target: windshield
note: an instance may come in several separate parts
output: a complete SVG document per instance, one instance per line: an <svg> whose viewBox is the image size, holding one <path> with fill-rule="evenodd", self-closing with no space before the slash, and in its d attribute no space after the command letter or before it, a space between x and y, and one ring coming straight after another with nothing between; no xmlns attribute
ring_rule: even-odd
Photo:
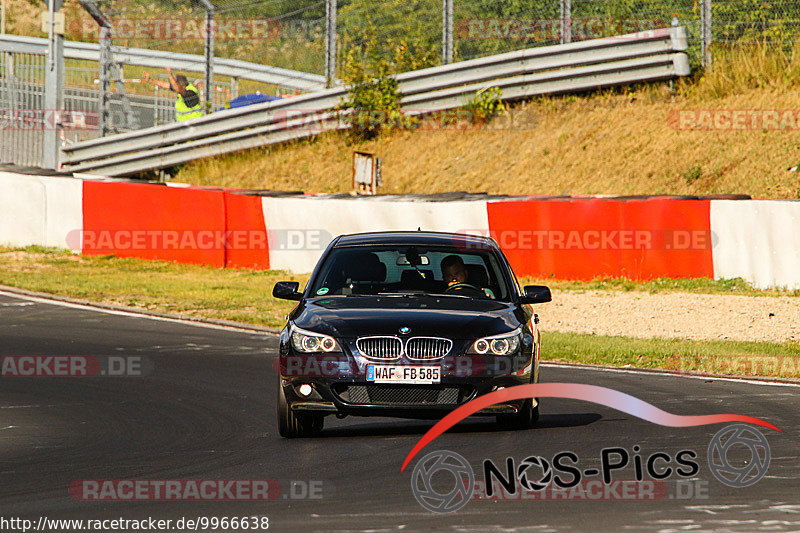
<svg viewBox="0 0 800 533"><path fill-rule="evenodd" d="M410 245L394 245L390 246L360 246L335 248L325 260L311 288L311 296L336 295L429 294L510 301L511 295L497 257L492 250L466 250L454 247L425 247Z"/></svg>

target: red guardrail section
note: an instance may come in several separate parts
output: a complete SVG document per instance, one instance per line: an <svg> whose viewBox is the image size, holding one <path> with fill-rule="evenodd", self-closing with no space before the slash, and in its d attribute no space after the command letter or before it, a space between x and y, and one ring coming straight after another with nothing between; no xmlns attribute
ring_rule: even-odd
<svg viewBox="0 0 800 533"><path fill-rule="evenodd" d="M206 189L168 187L149 184L99 182L85 181L83 193L84 226L83 239L83 252L90 255L111 254L122 257L132 257L208 265L217 267L269 269L268 235L266 231L260 197Z"/></svg>
<svg viewBox="0 0 800 533"><path fill-rule="evenodd" d="M225 267L225 208L223 192L217 191L177 188L147 184L84 181L83 199L84 231L83 253L90 255L112 254L121 257L132 257L200 264L221 267Z"/></svg>
<svg viewBox="0 0 800 533"><path fill-rule="evenodd" d="M502 247L518 276L556 277L562 279L588 280L599 277L623 277L646 280L660 277L681 278L713 277L709 200L682 200L651 198L627 200L599 199L539 200L491 202L487 204L490 233Z"/></svg>
<svg viewBox="0 0 800 533"><path fill-rule="evenodd" d="M226 225L228 240L227 253L225 266L229 268L249 268L261 270L269 269L269 256L268 235L266 230L261 198L257 196L251 196L226 192L224 194Z"/></svg>
<svg viewBox="0 0 800 533"><path fill-rule="evenodd" d="M501 245L518 275L587 280L598 277L627 277L633 279L650 279L660 277L713 277L709 200L643 199L574 199L531 200L487 202L489 232ZM83 192L84 225L83 252L90 255L111 254L123 257L133 257L209 265L217 267L268 269L270 265L268 239L260 197L213 190L170 187L147 184L84 181Z"/></svg>

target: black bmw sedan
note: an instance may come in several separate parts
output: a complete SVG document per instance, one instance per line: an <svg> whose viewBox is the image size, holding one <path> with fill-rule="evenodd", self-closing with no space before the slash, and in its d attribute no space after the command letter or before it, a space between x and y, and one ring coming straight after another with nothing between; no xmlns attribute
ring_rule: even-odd
<svg viewBox="0 0 800 533"><path fill-rule="evenodd" d="M420 231L371 233L337 236L325 250L302 293L297 282L285 281L275 284L274 297L298 301L280 335L278 405L279 433L285 437L313 436L322 430L325 416L386 416L410 418L440 418L464 402L504 387L537 382L539 375L540 335L530 304L551 301L548 287L531 285L521 290L506 258L492 238ZM538 420L539 402L534 398L492 406L477 414L495 416L499 424L508 428L530 428Z"/></svg>

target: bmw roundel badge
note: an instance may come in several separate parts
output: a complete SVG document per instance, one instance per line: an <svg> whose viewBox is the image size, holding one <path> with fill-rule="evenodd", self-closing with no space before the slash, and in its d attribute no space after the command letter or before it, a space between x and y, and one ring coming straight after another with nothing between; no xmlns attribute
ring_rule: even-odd
<svg viewBox="0 0 800 533"><path fill-rule="evenodd" d="M399 332L402 334L407 334L410 332L410 328L404 326L399 329Z"/></svg>

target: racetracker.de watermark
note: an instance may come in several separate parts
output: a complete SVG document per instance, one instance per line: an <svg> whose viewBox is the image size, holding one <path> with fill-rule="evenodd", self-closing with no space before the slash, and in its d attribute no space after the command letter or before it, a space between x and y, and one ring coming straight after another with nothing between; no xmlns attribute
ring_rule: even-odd
<svg viewBox="0 0 800 533"><path fill-rule="evenodd" d="M326 111L311 111L307 109L280 109L275 111L273 118L275 122L285 122L291 125L293 129L318 133L325 131L349 128L351 125L366 129L428 131L511 130L531 130L537 127L539 120L537 114L524 110L507 109L487 118L486 113L461 108L457 109L441 110L429 108L405 108L402 113L385 111L378 109L366 109L353 113L349 111L336 112Z"/></svg>
<svg viewBox="0 0 800 533"><path fill-rule="evenodd" d="M716 374L760 376L769 376L792 377L800 376L800 362L796 356L758 355L731 355L710 360L701 358L697 356L675 355L668 358L667 366L681 372L696 372L701 371Z"/></svg>
<svg viewBox="0 0 800 533"><path fill-rule="evenodd" d="M712 249L716 241L713 231L703 230L660 229L653 230L639 229L599 229L577 230L544 229L484 230L462 229L455 232L467 236L481 236L493 238L504 251L515 250L666 250L683 251ZM461 247L480 247L481 243L473 243L465 239L456 243Z"/></svg>
<svg viewBox="0 0 800 533"><path fill-rule="evenodd" d="M794 131L800 129L800 109L689 109L685 110L670 110L667 115L667 122L671 128L678 130L695 131Z"/></svg>
<svg viewBox="0 0 800 533"><path fill-rule="evenodd" d="M323 250L332 239L332 235L327 231L319 229L302 230L296 229L243 230L181 229L172 230L142 229L136 230L122 229L99 229L95 230L71 230L66 237L67 245L73 249L108 250L120 251L129 250L248 250L252 251L283 250L291 251L310 250Z"/></svg>
<svg viewBox="0 0 800 533"><path fill-rule="evenodd" d="M276 375L288 378L310 378L366 375L366 367L372 363L362 361L361 365L352 357L344 353L312 353L308 354L283 356L273 359L272 368ZM508 374L527 375L531 372L530 360L524 357L504 357L472 355L458 355L456 356L446 356L436 362L436 366L441 369L442 376L463 378L508 375ZM405 362L400 361L393 363L393 367L408 367L412 369L418 367L420 363L411 361Z"/></svg>
<svg viewBox="0 0 800 533"><path fill-rule="evenodd" d="M115 38L121 39L167 41L184 40L205 40L207 33L206 23L204 17L168 18L137 18L117 17L111 19L112 31ZM277 39L284 31L284 25L281 21L273 19L219 18L214 21L213 33L215 41L252 41ZM99 39L99 27L96 21L89 17L73 19L68 24L70 33L84 39Z"/></svg>
<svg viewBox="0 0 800 533"><path fill-rule="evenodd" d="M321 500L332 490L330 484L321 480L292 480L282 481L274 479L83 479L74 481L69 485L69 493L73 499L83 501L268 501L281 499L290 500Z"/></svg>
<svg viewBox="0 0 800 533"><path fill-rule="evenodd" d="M13 131L36 131L61 129L76 130L93 130L98 128L99 120L99 113L92 111L58 110L49 109L0 109L0 130Z"/></svg>
<svg viewBox="0 0 800 533"><path fill-rule="evenodd" d="M582 40L609 37L621 39L632 39L631 34L637 34L635 38L640 38L642 33L651 33L654 29L668 26L668 22L663 19L620 19L586 17L569 19L500 18L468 18L455 21L455 34L459 39L468 40L529 41L557 41L561 39L565 27L570 27L572 40Z"/></svg>
<svg viewBox="0 0 800 533"><path fill-rule="evenodd" d="M18 377L23 378L76 378L99 377L141 377L152 374L154 367L152 360L141 356L100 356L78 355L7 355L0 357L0 376L4 378Z"/></svg>

